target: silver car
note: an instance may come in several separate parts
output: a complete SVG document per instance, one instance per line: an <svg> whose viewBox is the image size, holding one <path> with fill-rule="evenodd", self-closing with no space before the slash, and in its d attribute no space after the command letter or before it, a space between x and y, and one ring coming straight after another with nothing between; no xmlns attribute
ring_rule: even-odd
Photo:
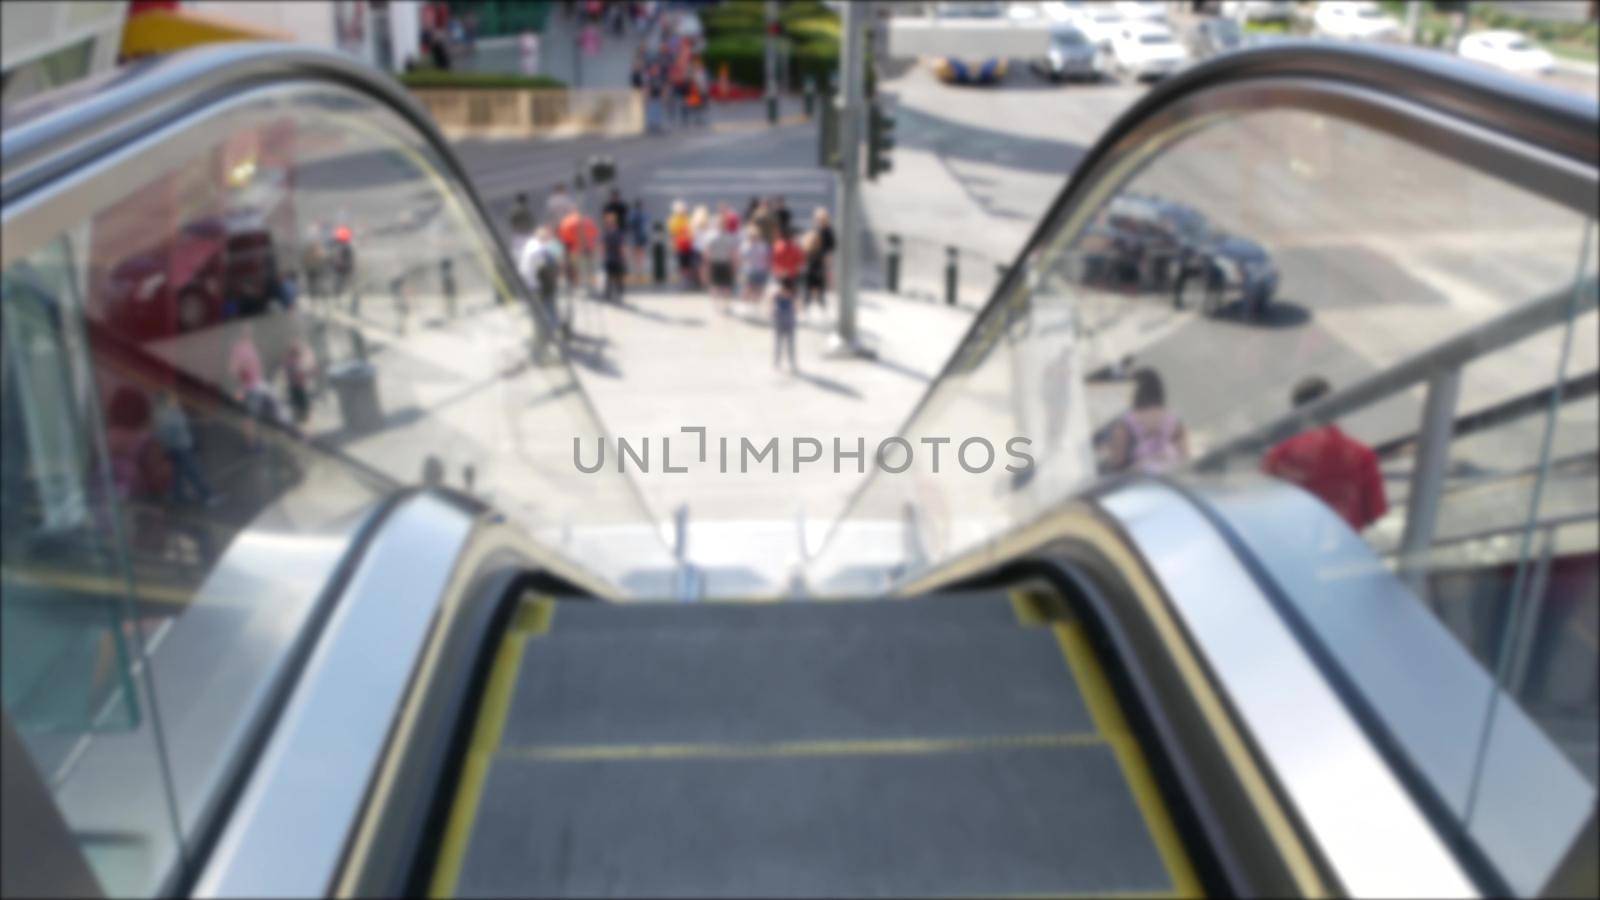
<svg viewBox="0 0 1600 900"><path fill-rule="evenodd" d="M1079 29L1067 24L1058 24L1052 28L1049 47L1045 56L1034 61L1034 69L1041 76L1055 82L1066 80L1095 80L1102 76L1103 68L1103 52L1092 43Z"/></svg>

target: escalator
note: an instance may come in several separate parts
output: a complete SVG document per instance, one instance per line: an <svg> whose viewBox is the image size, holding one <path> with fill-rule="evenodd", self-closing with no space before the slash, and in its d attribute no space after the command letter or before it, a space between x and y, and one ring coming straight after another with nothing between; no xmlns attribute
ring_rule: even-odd
<svg viewBox="0 0 1600 900"><path fill-rule="evenodd" d="M524 598L496 652L432 879L434 895L869 896L1199 893L1190 854L1078 620L1051 616L1024 593L932 596L912 604L856 601L764 608L734 603L633 607Z"/></svg>
<svg viewBox="0 0 1600 900"><path fill-rule="evenodd" d="M342 56L244 44L165 59L7 118L5 186L5 893L220 896L869 896L1530 895L1587 891L1594 862L1595 777L1551 722L1594 724L1578 632L1590 609L1528 547L1550 519L1542 485L1554 472L1572 538L1555 557L1589 565L1599 507L1556 461L1594 451L1572 425L1596 302L1592 266L1595 110L1448 64L1388 51L1305 46L1228 56L1151 90L1087 157L898 435L1027 435L1040 459L1028 476L873 472L786 589L709 598L628 477L572 473L569 436L604 433L543 307L532 302L452 154L414 101ZM1379 260L1336 208L1340 153L1378 155L1413 185L1454 184L1406 154L1441 153L1476 205L1537 232L1550 255L1581 244L1576 270L1510 253L1493 276L1523 278L1507 302L1373 307L1391 331L1353 350L1349 296L1318 296L1300 252L1359 289L1368 272L1442 284L1456 249ZM1083 266L1098 212L1134 186L1207 208L1217 233L1275 234L1295 303L1323 330L1287 339L1169 307L1167 296L1108 295ZM1500 618L1452 615L1431 554L1455 535L1444 478L1452 442L1513 407L1520 425L1508 455L1529 483ZM1409 437L1379 450L1406 463L1399 538L1351 525L1310 487L1260 475L1262 453L1278 440L1337 422L1358 434ZM1132 354L1168 369L1195 449L1186 468L1098 477L1094 433L1114 424L1098 372ZM210 221L246 222L289 271L337 232L351 254L351 277L269 286L248 312L231 306L227 260L208 271L164 235ZM1345 383L1315 404L1284 411L1274 394L1297 353L1334 368ZM1202 165L1238 158L1274 178L1263 202L1220 188L1245 172ZM1287 124L1284 170L1254 127L1257 112ZM1531 344L1559 361L1525 377L1501 363ZM175 312L197 290L219 318L197 326ZM1519 690L1531 656L1540 658L1541 695ZM1470 395L1475 379L1494 381L1507 401Z"/></svg>

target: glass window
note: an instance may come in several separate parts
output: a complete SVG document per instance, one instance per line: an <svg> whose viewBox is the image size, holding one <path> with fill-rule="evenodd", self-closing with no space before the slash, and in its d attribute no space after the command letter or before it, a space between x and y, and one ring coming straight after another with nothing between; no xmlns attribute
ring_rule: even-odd
<svg viewBox="0 0 1600 900"><path fill-rule="evenodd" d="M534 304L496 252L490 234L431 145L390 110L342 88L264 87L219 103L128 149L128 159L78 173L97 206L81 223L42 239L4 272L5 702L110 892L149 894L177 878L180 844L206 832L278 693L289 684L294 649L305 644L334 572L385 495L405 484L439 485L478 495L577 564L617 581L642 563L667 578L673 566L644 508L614 468L586 476L573 468L573 436L603 436L551 336L560 309Z"/></svg>

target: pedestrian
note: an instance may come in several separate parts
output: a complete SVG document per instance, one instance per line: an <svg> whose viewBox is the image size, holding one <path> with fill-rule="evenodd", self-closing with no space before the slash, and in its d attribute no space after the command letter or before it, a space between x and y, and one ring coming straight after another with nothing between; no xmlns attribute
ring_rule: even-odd
<svg viewBox="0 0 1600 900"><path fill-rule="evenodd" d="M191 489L194 501L211 507L216 501L214 493L202 474L194 453L194 443L189 421L175 392L170 387L159 392L153 419L155 439L165 453L171 467L170 499L175 503L184 502Z"/></svg>
<svg viewBox="0 0 1600 900"><path fill-rule="evenodd" d="M747 300L757 300L765 289L769 277L771 261L771 249L756 224L752 223L745 226L744 239L740 247L740 258L744 287L744 295Z"/></svg>
<svg viewBox="0 0 1600 900"><path fill-rule="evenodd" d="M116 389L108 405L105 418L106 447L113 489L120 500L157 499L170 493L173 474L168 468L168 461L159 442L150 435L152 415L150 400L141 390L126 385Z"/></svg>
<svg viewBox="0 0 1600 900"><path fill-rule="evenodd" d="M1134 373L1135 387L1132 408L1118 419L1106 443L1106 469L1113 472L1136 471L1153 474L1172 470L1189 458L1185 428L1180 419L1167 409L1163 382L1156 370L1144 368Z"/></svg>
<svg viewBox="0 0 1600 900"><path fill-rule="evenodd" d="M515 197L512 209L508 218L508 224L513 235L525 240L527 235L533 231L534 225L534 220L527 193L519 192Z"/></svg>
<svg viewBox="0 0 1600 900"><path fill-rule="evenodd" d="M696 124L703 126L708 123L707 110L710 104L709 82L705 65L699 57L695 57L691 67L689 96L691 101L690 106Z"/></svg>
<svg viewBox="0 0 1600 900"><path fill-rule="evenodd" d="M543 306L543 313L552 325L559 322L557 299L560 277L564 262L561 242L556 239L548 227L541 226L530 236L521 249L518 260L518 272Z"/></svg>
<svg viewBox="0 0 1600 900"><path fill-rule="evenodd" d="M558 234L565 250L569 282L573 290L592 293L595 271L595 257L598 241L598 229L593 220L575 206L572 211L561 221Z"/></svg>
<svg viewBox="0 0 1600 900"><path fill-rule="evenodd" d="M602 240L603 245L604 299L621 305L623 299L624 283L627 272L626 251L626 235L621 218L614 210L604 213Z"/></svg>
<svg viewBox="0 0 1600 900"><path fill-rule="evenodd" d="M771 207L777 231L786 233L791 231L793 226L792 215L786 204L785 197L777 196L772 199Z"/></svg>
<svg viewBox="0 0 1600 900"><path fill-rule="evenodd" d="M796 357L796 332L795 281L791 279L779 279L777 289L774 296L772 312L775 338L774 351L774 369L780 369L783 355L787 352L791 372L799 372Z"/></svg>
<svg viewBox="0 0 1600 900"><path fill-rule="evenodd" d="M1333 422L1293 436L1272 447L1263 458L1262 468L1265 473L1297 485L1319 498L1345 520L1355 531L1360 532L1385 515L1388 509L1384 485L1377 454L1364 443L1345 434ZM1298 409L1314 403L1330 393L1331 387L1325 379L1314 376L1302 380L1291 392L1292 405Z"/></svg>
<svg viewBox="0 0 1600 900"><path fill-rule="evenodd" d="M601 211L603 220L605 215L613 213L616 217L619 225L626 222L629 212L628 204L624 201L620 189L614 187L610 190L607 202L603 205Z"/></svg>
<svg viewBox="0 0 1600 900"><path fill-rule="evenodd" d="M296 428L302 428L309 419L311 391L316 372L316 357L309 344L297 329L286 350L283 363L287 382L290 410Z"/></svg>
<svg viewBox="0 0 1600 900"><path fill-rule="evenodd" d="M544 223L552 228L558 228L568 215L576 208L576 204L569 194L565 183L557 183L553 187L546 201Z"/></svg>
<svg viewBox="0 0 1600 900"><path fill-rule="evenodd" d="M259 351L254 340L253 326L248 320L239 323L234 343L230 347L228 372L235 384L234 396L241 401L263 381L263 367Z"/></svg>
<svg viewBox="0 0 1600 900"><path fill-rule="evenodd" d="M735 270L740 254L740 244L736 221L725 215L713 221L710 227L716 232L707 240L706 253L708 260L710 291L719 301L720 308L726 312L735 287Z"/></svg>
<svg viewBox="0 0 1600 900"><path fill-rule="evenodd" d="M715 224L712 220L709 209L706 205L700 204L695 207L690 217L689 226L692 244L692 256L691 263L697 288L704 288L708 280L705 251L710 240L715 234Z"/></svg>
<svg viewBox="0 0 1600 900"><path fill-rule="evenodd" d="M772 276L779 281L789 280L797 286L805 263L805 254L799 244L789 232L780 230L777 241L772 245Z"/></svg>
<svg viewBox="0 0 1600 900"><path fill-rule="evenodd" d="M630 241L631 270L643 276L647 270L646 261L649 238L649 222L644 210L642 199L636 198L626 217L626 228Z"/></svg>
<svg viewBox="0 0 1600 900"><path fill-rule="evenodd" d="M822 255L822 267L825 277L824 286L831 280L832 267L831 263L832 255L836 248L836 240L834 231L831 226L831 216L825 207L819 206L813 210L813 227L818 233L821 244L820 251Z"/></svg>
<svg viewBox="0 0 1600 900"><path fill-rule="evenodd" d="M759 200L753 210L747 217L748 221L756 225L765 241L770 245L774 244L778 238L777 225L772 213L771 209L765 200Z"/></svg>
<svg viewBox="0 0 1600 900"><path fill-rule="evenodd" d="M693 238L690 226L690 221L685 202L680 199L673 202L672 211L667 221L667 230L677 264L681 284L686 288L692 283L693 249Z"/></svg>
<svg viewBox="0 0 1600 900"><path fill-rule="evenodd" d="M802 242L805 259L802 300L804 309L808 314L814 303L820 311L825 310L826 271L825 266L826 256L820 231L814 228L807 232Z"/></svg>

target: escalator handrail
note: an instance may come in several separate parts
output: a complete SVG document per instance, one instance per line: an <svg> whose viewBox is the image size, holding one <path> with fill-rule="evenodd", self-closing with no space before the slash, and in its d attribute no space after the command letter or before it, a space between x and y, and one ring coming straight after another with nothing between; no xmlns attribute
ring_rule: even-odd
<svg viewBox="0 0 1600 900"><path fill-rule="evenodd" d="M394 78L341 52L304 45L273 42L238 42L210 46L140 62L110 74L33 98L8 111L0 135L0 221L8 222L20 204L86 165L182 117L255 87L305 80L345 87L373 100L398 115L422 137L484 227L501 283L539 322L542 335L556 332L542 304L532 299L473 181L428 112ZM666 539L635 479L621 475L637 507L666 551ZM603 428L603 421L587 393L580 386L560 342L552 342L589 418ZM22 252L8 239L0 249L0 266Z"/></svg>
<svg viewBox="0 0 1600 900"><path fill-rule="evenodd" d="M1371 91L1446 117L1450 121L1489 130L1494 136L1550 152L1541 171L1529 174L1524 186L1533 187L1542 175L1560 168L1582 167L1592 188L1600 161L1600 109L1579 96L1488 69L1444 53L1368 44L1309 40L1294 40L1219 55L1155 85L1112 123L1080 160L1012 263L1007 267L943 366L894 435L905 436L919 419L930 400L967 361L972 348L1010 297L1032 275L1028 263L1057 235L1073 208L1087 198L1104 171L1128 151L1128 139L1191 99L1212 90L1264 81L1278 83L1311 80ZM827 531L814 559L824 556L874 485L877 473L872 471L856 488ZM1546 190L1541 195L1584 216L1592 216L1593 191L1564 193ZM1468 149L1447 143L1430 148L1477 166ZM1553 305L1563 309L1570 291Z"/></svg>

